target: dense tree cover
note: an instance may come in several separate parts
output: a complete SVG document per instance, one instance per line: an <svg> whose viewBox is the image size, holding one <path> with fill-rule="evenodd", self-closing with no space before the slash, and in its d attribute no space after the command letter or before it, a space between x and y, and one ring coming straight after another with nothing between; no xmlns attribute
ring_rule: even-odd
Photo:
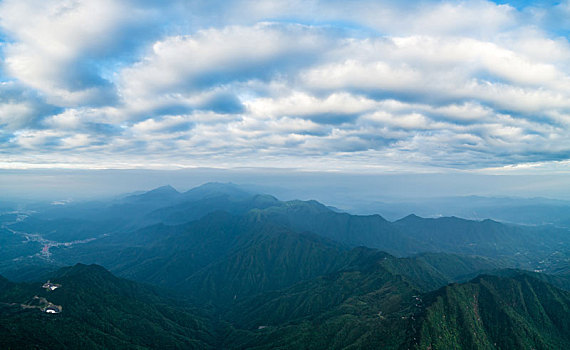
<svg viewBox="0 0 570 350"><path fill-rule="evenodd" d="M350 252L352 263L343 270L304 281L287 288L250 296L221 312L215 309L191 307L186 299L172 299L154 288L115 277L98 265L79 265L59 270L50 279L62 286L53 292L41 288L42 283L12 283L0 277L0 344L1 348L90 349L120 348L129 349L206 349L210 348L229 349L355 349L372 348L395 349L415 348L420 349L564 349L570 346L570 294L527 274L510 271L510 277L483 275L463 284L451 284L431 292L422 291L409 277L395 273L383 262L396 258L364 248ZM40 296L64 308L60 314L47 314L36 308L24 308L20 305L31 305L34 296Z"/></svg>
<svg viewBox="0 0 570 350"><path fill-rule="evenodd" d="M59 349L129 349L160 348L183 349L196 348L203 349L212 348L215 344L207 319L187 307L184 303L178 304L173 300L163 297L152 288L115 277L100 266L78 265L58 271L51 279L62 286L52 292L42 288L42 282L13 284L3 287L0 293L0 347L18 349L30 348ZM58 314L48 314L36 308L31 309L23 308L34 296L41 296L54 304L62 306L62 312Z"/></svg>
<svg viewBox="0 0 570 350"><path fill-rule="evenodd" d="M0 238L15 248L21 238L8 230L17 228L53 239L89 236L91 231L100 235L90 243L52 247L49 261L38 256L18 261L0 259L0 270L11 266L6 275L35 283L14 283L0 277L0 348L130 348L341 349L378 348L395 349L454 348L474 349L563 348L568 345L568 293L554 288L570 289L570 275L566 274L567 230L507 225L488 220L479 222L455 218L425 219L413 215L392 223L378 215L360 216L339 212L314 201L281 202L271 196L254 194L232 185L209 184L181 194L169 186L103 203L83 204L67 209L67 215L46 212L17 222L13 217L2 218L5 232ZM36 295L64 308L61 314L49 315L38 310L21 308ZM556 265L557 276L509 268L524 267L543 270ZM64 286L50 293L41 288L40 282L49 279ZM42 245L30 242L31 253ZM160 290L139 283L155 284ZM518 304L509 306L510 297ZM75 265L61 270L60 265ZM117 278L113 274L138 282Z"/></svg>
<svg viewBox="0 0 570 350"><path fill-rule="evenodd" d="M425 311L418 335L417 349L567 349L570 345L570 293L558 289L526 274L520 274L510 278L482 275L468 283L457 285L451 285L426 296L424 301L429 305Z"/></svg>

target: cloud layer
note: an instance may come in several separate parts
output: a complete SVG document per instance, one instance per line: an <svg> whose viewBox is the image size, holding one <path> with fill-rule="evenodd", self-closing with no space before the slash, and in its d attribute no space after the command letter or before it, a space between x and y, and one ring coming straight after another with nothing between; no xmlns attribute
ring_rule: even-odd
<svg viewBox="0 0 570 350"><path fill-rule="evenodd" d="M428 1L408 3L384 1L263 1L157 2L146 0L4 0L0 5L1 54L0 89L0 167L82 167L86 168L177 167L290 167L326 170L424 171L442 169L476 170L545 167L559 168L570 160L570 48L564 16L570 14L570 4L501 4L485 1Z"/></svg>

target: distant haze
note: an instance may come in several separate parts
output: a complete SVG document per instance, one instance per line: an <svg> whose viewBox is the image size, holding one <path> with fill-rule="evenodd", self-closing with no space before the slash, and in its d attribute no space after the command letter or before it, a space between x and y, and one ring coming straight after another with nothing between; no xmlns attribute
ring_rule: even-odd
<svg viewBox="0 0 570 350"><path fill-rule="evenodd" d="M257 192L272 194L283 200L298 199L315 199L327 204L342 208L359 207L364 203L378 201L404 201L418 199L474 195L496 197L500 196L521 197L545 197L559 199L570 199L570 181L567 175L483 175L458 173L454 174L366 174L307 172L283 169L237 169L227 170L203 168L199 169L171 171L145 170L5 170L0 172L0 200L82 200L113 196L136 191L147 190L169 184L181 192L207 182L231 182L249 187Z"/></svg>

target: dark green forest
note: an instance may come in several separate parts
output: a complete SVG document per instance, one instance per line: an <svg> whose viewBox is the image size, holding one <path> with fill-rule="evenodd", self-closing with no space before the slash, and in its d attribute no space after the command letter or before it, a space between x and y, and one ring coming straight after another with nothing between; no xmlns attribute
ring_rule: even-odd
<svg viewBox="0 0 570 350"><path fill-rule="evenodd" d="M61 207L36 205L33 211L1 214L1 256L0 277L0 348L15 349L464 349L570 349L570 276L567 269L570 238L568 229L551 226L521 226L489 220L473 221L453 217L432 219L411 215L392 223L378 215L361 216L349 214L314 201L281 201L269 195L253 193L231 184L208 184L181 194L169 186L108 201L82 203ZM51 291L41 287L47 280L61 287ZM48 304L60 307L60 313L46 313Z"/></svg>

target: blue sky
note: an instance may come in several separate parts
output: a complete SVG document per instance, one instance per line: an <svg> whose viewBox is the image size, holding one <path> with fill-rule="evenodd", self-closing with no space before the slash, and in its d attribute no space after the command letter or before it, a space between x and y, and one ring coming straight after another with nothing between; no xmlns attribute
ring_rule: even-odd
<svg viewBox="0 0 570 350"><path fill-rule="evenodd" d="M570 46L568 41L570 2L525 1L318 1L232 0L215 1L85 0L3 0L0 4L0 169L67 168L92 169L148 169L266 167L321 171L406 172L459 172L503 174L564 174L570 170Z"/></svg>

